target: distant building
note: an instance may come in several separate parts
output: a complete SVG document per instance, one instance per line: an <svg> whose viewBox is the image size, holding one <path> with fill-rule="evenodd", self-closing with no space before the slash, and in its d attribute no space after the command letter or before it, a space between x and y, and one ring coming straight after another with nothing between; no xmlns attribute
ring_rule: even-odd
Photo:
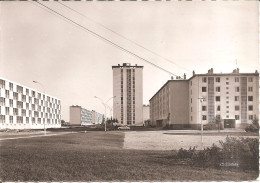
<svg viewBox="0 0 260 183"><path fill-rule="evenodd" d="M143 105L143 124L145 124L145 120L146 121L150 119L150 106L148 105Z"/></svg>
<svg viewBox="0 0 260 183"><path fill-rule="evenodd" d="M239 69L235 69L232 73L214 73L212 68L210 69L207 74L196 74L193 71L193 76L187 80L184 76L184 79L170 80L150 99L150 114L152 123L157 126L165 126L168 124L176 129L189 128L199 129L201 123L206 124L215 122L215 117L221 117L224 124L224 128L238 128L243 127L254 119L259 119L259 74L257 71L254 73L239 73Z"/></svg>
<svg viewBox="0 0 260 183"><path fill-rule="evenodd" d="M92 124L101 124L103 119L104 115L93 110L92 111Z"/></svg>
<svg viewBox="0 0 260 183"><path fill-rule="evenodd" d="M77 106L70 106L70 125L83 126L85 125L100 124L102 123L103 115L93 110L89 110L76 105Z"/></svg>
<svg viewBox="0 0 260 183"><path fill-rule="evenodd" d="M38 91L14 82L0 77L0 129L8 128L11 129L43 129L44 127L49 128L61 128L61 104L59 99Z"/></svg>
<svg viewBox="0 0 260 183"><path fill-rule="evenodd" d="M127 63L123 63L123 65L118 64L118 66L112 66L113 72L113 96L117 96L113 100L113 114L114 118L117 118L119 123L125 125L143 125L143 113L142 109L143 103L143 66L136 66L138 65L132 66Z"/></svg>

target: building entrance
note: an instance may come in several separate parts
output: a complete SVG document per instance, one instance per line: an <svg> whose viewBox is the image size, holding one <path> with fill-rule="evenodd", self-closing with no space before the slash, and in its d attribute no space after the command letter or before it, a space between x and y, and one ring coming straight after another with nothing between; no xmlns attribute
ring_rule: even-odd
<svg viewBox="0 0 260 183"><path fill-rule="evenodd" d="M224 128L235 128L235 119L224 119Z"/></svg>

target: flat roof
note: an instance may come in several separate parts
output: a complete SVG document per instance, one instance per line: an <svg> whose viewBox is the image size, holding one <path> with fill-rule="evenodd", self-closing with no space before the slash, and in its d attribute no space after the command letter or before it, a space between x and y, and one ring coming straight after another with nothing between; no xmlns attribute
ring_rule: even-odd
<svg viewBox="0 0 260 183"><path fill-rule="evenodd" d="M187 82L189 81L184 79L180 79L178 80L168 80L157 92L153 95L149 101L153 99L166 85L170 82Z"/></svg>

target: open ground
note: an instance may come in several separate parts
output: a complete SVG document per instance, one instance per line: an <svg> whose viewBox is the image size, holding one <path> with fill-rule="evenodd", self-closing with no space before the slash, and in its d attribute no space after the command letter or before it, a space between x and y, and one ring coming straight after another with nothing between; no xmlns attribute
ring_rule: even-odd
<svg viewBox="0 0 260 183"><path fill-rule="evenodd" d="M185 144L178 144L176 141L182 142L187 144L194 141L195 137L201 138L198 134L176 134L171 131L137 132L131 131L127 132L113 131L109 132L93 131L85 133L84 131L76 133L51 132L55 134L63 133L63 134L45 137L41 136L30 138L10 139L1 141L0 160L1 165L0 174L0 181L177 181L214 181L233 180L231 181L254 180L258 177L258 171L244 171L234 168L226 168L220 169L208 168L204 169L181 164L175 160L172 155L177 152L173 149L177 149ZM225 136L212 136L205 134L205 137L225 138ZM0 139L9 138L1 134ZM213 139L211 139L204 138L205 142ZM193 147L195 143L190 144ZM192 139L186 141L184 139ZM172 145L168 148L171 143Z"/></svg>

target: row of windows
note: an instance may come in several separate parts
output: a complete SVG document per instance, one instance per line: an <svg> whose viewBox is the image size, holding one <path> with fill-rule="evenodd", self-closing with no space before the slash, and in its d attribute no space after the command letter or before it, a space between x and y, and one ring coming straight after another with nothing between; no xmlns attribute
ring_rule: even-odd
<svg viewBox="0 0 260 183"><path fill-rule="evenodd" d="M240 110L240 106L238 105L235 106L235 111L239 111ZM248 108L249 111L253 111L253 105L249 105ZM207 106L202 106L202 111L207 111ZM220 106L217 106L217 111L220 111ZM228 108L229 108L229 106L225 106ZM191 113L192 111L192 106L191 108Z"/></svg>
<svg viewBox="0 0 260 183"><path fill-rule="evenodd" d="M248 96L248 101L253 101L253 96ZM216 96L215 99L215 101L220 101L221 97L220 99L220 96ZM235 96L234 100L235 98L235 101L239 101L239 96ZM228 95L226 98L227 99L229 99ZM191 99L191 104L192 102L192 97ZM226 102L229 103L229 101Z"/></svg>
<svg viewBox="0 0 260 183"><path fill-rule="evenodd" d="M32 117L31 120L34 125L37 120L38 124L41 124L41 122L46 122L47 120L47 124L52 124L50 123L55 124L53 123L58 124L59 124L59 120L55 119L46 119L36 118ZM17 123L20 123L27 122L25 123L29 124L29 117L26 117L25 121L24 118L21 116L17 116ZM0 115L0 123L5 123L5 117L4 115ZM9 123L12 124L13 124L13 116L9 116Z"/></svg>
<svg viewBox="0 0 260 183"><path fill-rule="evenodd" d="M253 120L254 115L253 117L253 115L248 115L248 119L251 120ZM207 120L207 116L206 115L202 115L202 120ZM235 115L235 119L237 120L240 120L240 115ZM229 118L229 115L226 115L226 118ZM191 119L192 121L192 117L191 115Z"/></svg>
<svg viewBox="0 0 260 183"><path fill-rule="evenodd" d="M206 83L207 81L207 77L202 77L202 82ZM253 77L248 77L248 82L253 82ZM216 82L220 82L220 77L216 77L215 80ZM234 80L235 82L239 82L239 77L235 77ZM226 80L229 80L229 78L226 78Z"/></svg>
<svg viewBox="0 0 260 183"><path fill-rule="evenodd" d="M207 87L202 87L202 92L207 92ZM240 88L239 87L235 87L235 92L239 92L240 90ZM253 91L253 87L248 87L248 91L251 92ZM220 92L220 87L216 87L216 92ZM226 89L229 89L229 87L226 87Z"/></svg>

